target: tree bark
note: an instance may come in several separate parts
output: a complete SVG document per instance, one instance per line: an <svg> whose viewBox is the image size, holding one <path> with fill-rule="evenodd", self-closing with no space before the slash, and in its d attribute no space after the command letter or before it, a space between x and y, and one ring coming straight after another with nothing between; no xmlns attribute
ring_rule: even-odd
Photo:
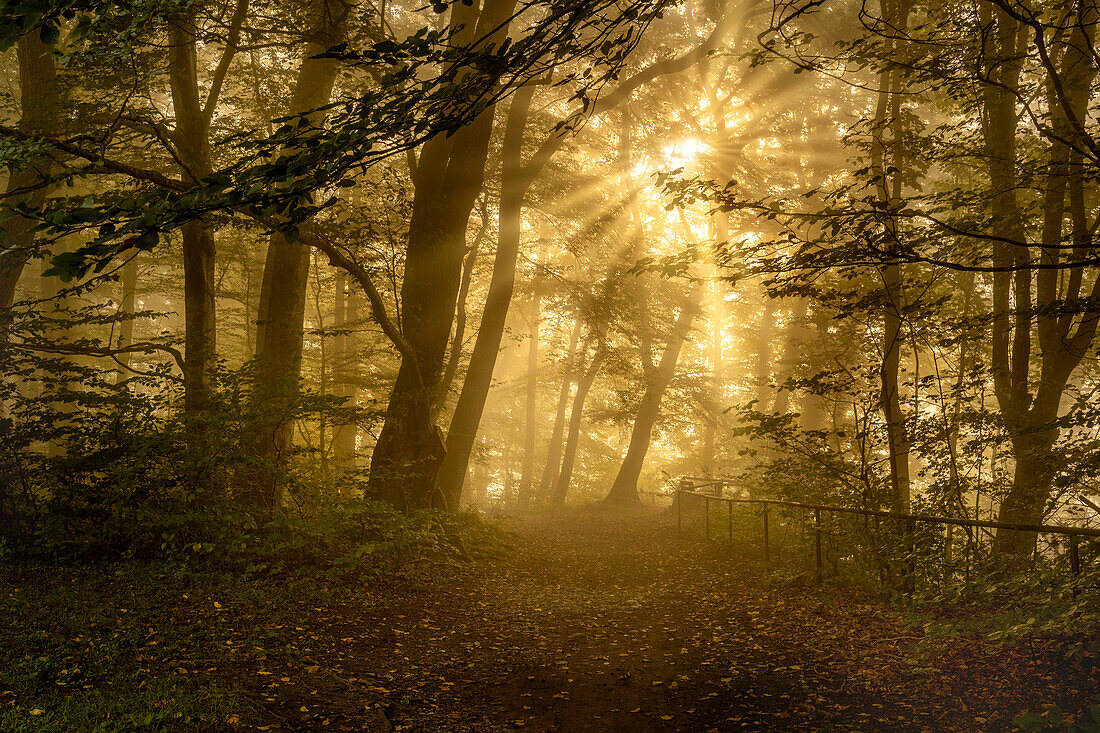
<svg viewBox="0 0 1100 733"><path fill-rule="evenodd" d="M577 347L583 321L578 318L574 323L567 353L562 379L545 465L538 486L538 497L544 500L550 497L556 484L560 472L563 436L565 431L565 422L577 359Z"/></svg>
<svg viewBox="0 0 1100 733"><path fill-rule="evenodd" d="M710 324L711 330L709 347L710 379L706 387L705 404L705 417L702 461L702 473L706 476L715 476L716 431L721 415L721 406L723 390L723 356L724 304L722 282L714 276L710 312ZM717 267L713 267L713 274L717 275Z"/></svg>
<svg viewBox="0 0 1100 733"><path fill-rule="evenodd" d="M901 406L899 376L902 341L903 276L899 262L889 260L881 268L884 302L882 314L883 324L882 359L879 371L880 386L879 405L885 422L891 491L890 501L896 511L907 512L910 504L909 443L904 413ZM882 210L887 250L891 257L900 250L899 230L894 211L900 203L903 167L902 132L900 113L901 70L887 68L880 73L877 106L872 129L871 169L877 189L878 202ZM910 0L880 0L882 14L890 27L904 30L907 26L910 7ZM891 150L886 149L885 134L887 127L891 130ZM886 159L892 153L892 176L887 170ZM891 48L896 53L900 41L890 40Z"/></svg>
<svg viewBox="0 0 1100 733"><path fill-rule="evenodd" d="M552 499L555 504L564 504L569 488L576 457L585 401L604 359L604 347L602 343L598 343L592 359L584 373L579 379L571 408L567 434L560 471L555 482ZM581 353L585 352L587 348L582 348Z"/></svg>
<svg viewBox="0 0 1100 733"><path fill-rule="evenodd" d="M770 395L770 381L772 362L772 345L771 340L774 334L775 326L775 300L767 296L766 290L761 286L761 296L764 301L763 305L764 309L757 328L755 376L756 388L756 412L768 413L771 402Z"/></svg>
<svg viewBox="0 0 1100 733"><path fill-rule="evenodd" d="M194 417L204 414L209 406L216 356L215 301L215 240L210 224L201 218L184 223L181 229L183 244L185 333L185 413ZM168 69L175 120L174 140L182 177L187 183L194 184L211 173L209 131L210 118L202 104L197 65L197 5L173 16L169 23Z"/></svg>
<svg viewBox="0 0 1100 733"><path fill-rule="evenodd" d="M1029 268L998 272L993 274L992 367L995 392L1012 446L1015 467L1012 485L999 507L1000 522L1041 523L1060 460L1053 449L1060 433L1055 424L1064 390L1073 372L1093 342L1100 317L1100 280L1086 298L1081 299L1082 269L1068 267L1060 284L1058 269L1043 269L1033 278ZM1097 14L1095 0L1082 0L1072 19L1059 68L1047 77L1051 129L1044 195L1040 257L1043 265L1066 265L1063 249L1067 195L1069 200L1070 240L1075 244L1071 257L1082 256L1089 238L1078 151L1082 142L1073 121L1085 119L1096 69L1090 54ZM1025 234L1015 192L1018 180L1016 155L1016 98L1027 29L998 9L994 35L986 42L992 83L985 90L987 146L994 234L1008 241L1025 243ZM998 529L993 546L994 553L1012 564L1021 564L1035 551L1036 533ZM1030 261L1029 247L1000 242L994 244L994 264L1007 268ZM1040 350L1038 382L1033 395L1030 387L1033 325ZM1080 314L1056 315L1062 301L1082 307Z"/></svg>
<svg viewBox="0 0 1100 733"><path fill-rule="evenodd" d="M119 334L116 345L120 348L128 347L133 343L134 323L134 316L136 312L137 283L138 273L136 256L132 256L123 267L121 281L121 298L118 312L124 318L119 324ZM128 367L132 356L132 352L124 352L117 357L121 367L117 370L116 382L120 383L129 378Z"/></svg>
<svg viewBox="0 0 1100 733"><path fill-rule="evenodd" d="M487 215L483 215L482 225L474 239L464 260L462 274L457 298L454 330L444 372L439 385L432 415L437 416L445 402L454 380L462 357L467 323L467 300L474 270L478 257L481 243L488 226Z"/></svg>
<svg viewBox="0 0 1100 733"><path fill-rule="evenodd" d="M56 69L51 50L34 31L21 36L17 43L21 108L20 128L32 133L51 134L55 132L59 122L60 96L56 78ZM7 310L13 305L18 281L29 258L34 251L34 221L15 214L1 224L5 236L0 254L0 309ZM31 207L39 208L45 200L47 191L42 178L48 175L51 167L48 160L41 160L37 164L9 172L5 201L25 197ZM8 325L5 318L0 318L0 349L7 344Z"/></svg>
<svg viewBox="0 0 1100 733"><path fill-rule="evenodd" d="M502 179L498 228L498 243L493 271L477 337L461 392L451 421L446 443L447 451L439 470L438 481L448 506L458 506L471 452L492 379L514 289L516 268L521 241L523 202L529 183L522 168L522 144L534 88L528 84L513 95L505 130L503 146Z"/></svg>
<svg viewBox="0 0 1100 733"><path fill-rule="evenodd" d="M538 368L541 307L541 297L536 283L532 296L530 310L530 330L528 342L528 354L525 403L525 439L518 498L521 507L527 506L531 502L535 465L535 457L538 429Z"/></svg>
<svg viewBox="0 0 1100 733"><path fill-rule="evenodd" d="M270 508L279 502L278 478L292 441L294 421L288 418L299 391L306 295L310 261L310 248L302 243L289 241L281 232L272 236L267 251L261 286L256 338L257 370L254 392L259 418L255 428L257 473L254 479L255 503ZM329 103L339 69L339 61L328 58L313 58L342 41L348 10L345 0L314 0L315 28L306 47L290 103L290 115L304 115L299 124L316 124L323 113L307 114Z"/></svg>
<svg viewBox="0 0 1100 733"><path fill-rule="evenodd" d="M348 409L356 409L358 397L358 341L355 330L359 319L358 293L354 287L349 287L348 278L344 273L337 277L335 324L338 334L335 339L335 377L337 394L344 399L343 406ZM333 446L334 457L339 469L346 473L355 469L358 428L357 422L353 419L339 422L334 425Z"/></svg>
<svg viewBox="0 0 1100 733"><path fill-rule="evenodd" d="M640 503L637 485L651 441L652 431L660 413L660 403L667 388L675 374L678 359L684 342L688 336L694 319L699 310L703 289L696 285L692 289L680 311L670 334L659 363L648 382L634 422L627 451L611 489L605 499L605 503L621 505L635 505Z"/></svg>

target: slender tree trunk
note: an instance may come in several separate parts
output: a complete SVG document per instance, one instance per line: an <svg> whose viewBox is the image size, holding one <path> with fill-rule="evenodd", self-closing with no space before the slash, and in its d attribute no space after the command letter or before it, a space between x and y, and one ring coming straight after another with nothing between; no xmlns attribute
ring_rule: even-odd
<svg viewBox="0 0 1100 733"><path fill-rule="evenodd" d="M975 346L971 339L963 339L960 343L956 378L952 390L952 405L950 411L944 405L944 419L945 441L948 451L949 473L956 510L962 516L968 516L967 508L963 500L962 477L959 466L958 438L961 426L960 418L964 404L968 400L965 396L965 385L968 374L971 368L972 352ZM976 279L974 273L962 273L959 277L958 287L963 293L963 304L962 321L968 325L971 318L975 293Z"/></svg>
<svg viewBox="0 0 1100 733"><path fill-rule="evenodd" d="M423 146L414 177L415 191L401 295L403 333L417 357L414 362L403 358L387 408L386 418L371 460L369 491L404 511L435 505L445 507L458 495L452 484L450 496L441 491L437 479L446 451L444 439L433 418L433 405L437 397L443 362L455 312L469 217L481 187L495 112L495 105L454 133L438 135ZM504 39L516 0L487 0L482 10L466 4L451 4L451 26L458 46L481 37L492 43Z"/></svg>
<svg viewBox="0 0 1100 733"><path fill-rule="evenodd" d="M578 317L575 321L570 340L563 373L548 450L543 472L540 478L538 492L540 499L549 498L556 484L560 471L563 437L565 430L565 422L574 373L577 366L577 347L583 322Z"/></svg>
<svg viewBox="0 0 1100 733"><path fill-rule="evenodd" d="M337 279L336 306L336 326L338 333L336 340L335 364L338 393L344 400L343 406L348 409L356 409L358 399L358 341L354 330L359 319L357 290L349 284L346 274L340 274ZM355 469L358 424L352 418L334 425L333 447L335 460L342 471L347 472Z"/></svg>
<svg viewBox="0 0 1100 733"><path fill-rule="evenodd" d="M192 416L202 415L209 407L216 356L215 297L215 239L210 224L202 218L186 222L181 228L183 244L185 333L185 412ZM197 5L172 17L169 26L169 78L176 124L174 136L182 175L191 184L210 174L209 117L203 109L197 65Z"/></svg>
<svg viewBox="0 0 1100 733"><path fill-rule="evenodd" d="M716 430L721 413L721 403L723 388L723 369L722 340L724 320L723 298L721 281L715 277L711 305L709 357L710 367L710 382L707 387L703 453L702 458L702 473L707 476L715 476L715 442ZM716 266L713 271L717 273Z"/></svg>
<svg viewBox="0 0 1100 733"><path fill-rule="evenodd" d="M880 407L885 421L892 504L897 511L908 511L910 499L909 442L900 396L899 375L902 340L903 277L900 264L891 260L881 267L884 292L882 358L879 372L880 382ZM900 250L899 231L894 211L900 203L903 161L900 109L901 70L887 69L880 74L878 102L872 132L871 170L877 186L879 203L883 210L888 250L892 253ZM908 24L909 0L880 0L883 16L891 26L904 29ZM888 150L884 135L888 127L892 133L892 150ZM886 161L889 153L893 155L892 176L887 172ZM898 42L892 41L895 51Z"/></svg>
<svg viewBox="0 0 1100 733"><path fill-rule="evenodd" d="M119 324L119 334L116 345L121 348L131 345L134 341L134 316L136 312L137 284L138 275L137 258L132 256L123 267L121 281L121 298L118 312L123 319ZM117 371L116 383L120 383L129 378L130 374L127 368L131 360L131 353L127 352L117 355L121 366Z"/></svg>
<svg viewBox="0 0 1100 733"><path fill-rule="evenodd" d="M555 504L564 504L567 495L576 458L585 401L604 359L604 348L602 344L598 344L592 360L578 382L571 409L561 468L555 483L552 499ZM582 348L581 354L587 349Z"/></svg>
<svg viewBox="0 0 1100 733"><path fill-rule="evenodd" d="M246 322L245 327L246 355L253 358L258 351L258 328L263 270L266 259L266 246L261 244L247 257L247 273L244 297L244 302Z"/></svg>
<svg viewBox="0 0 1100 733"><path fill-rule="evenodd" d="M689 334L692 323L698 311L703 291L700 287L694 286L678 315L659 363L647 385L634 422L628 449L612 487L604 501L611 504L628 505L640 504L640 497L637 490L637 485L651 440L653 428L660 414L660 404L664 394L674 375L682 346Z"/></svg>
<svg viewBox="0 0 1100 733"><path fill-rule="evenodd" d="M261 287L256 340L258 366L254 397L259 406L255 448L258 472L254 480L254 502L270 509L279 503L278 476L292 441L294 422L288 417L298 396L302 352L306 294L310 262L310 248L304 244L288 241L283 234L274 234L268 246ZM292 115L304 115L329 103L340 64L335 59L314 57L340 42L343 37L347 7L344 0L314 0L315 29L305 49L289 110ZM316 124L321 113L305 116L299 124Z"/></svg>
<svg viewBox="0 0 1100 733"><path fill-rule="evenodd" d="M20 94L22 114L19 127L30 132L49 134L57 130L60 98L56 77L56 69L51 49L42 42L38 33L32 32L21 36L17 42ZM13 305L17 285L25 265L34 250L34 222L16 214L0 223L5 236L0 254L0 309L5 311ZM48 190L42 183L42 174L48 175L52 166L46 161L37 161L36 165L10 171L7 183L5 201L9 203L24 197L32 208L42 206ZM8 323L3 313L0 317L0 348L7 345Z"/></svg>
<svg viewBox="0 0 1100 733"><path fill-rule="evenodd" d="M483 219L482 225L474 239L464 260L459 290L457 296L455 325L445 369L438 388L438 392L432 414L437 417L448 396L462 358L467 322L467 300L474 270L478 257L482 240L489 224Z"/></svg>
<svg viewBox="0 0 1100 733"><path fill-rule="evenodd" d="M780 359L780 372L775 380L779 388L772 411L775 415L783 415L788 412L790 401L790 390L783 387L784 383L793 376L800 361L800 352L803 344L807 339L806 317L808 310L808 297L798 297L790 308L790 320L787 326L783 349Z"/></svg>
<svg viewBox="0 0 1100 733"><path fill-rule="evenodd" d="M522 169L522 144L534 88L528 84L514 93L506 124L503 145L502 178L498 230L498 243L493 271L477 337L447 437L446 454L439 469L438 484L449 507L458 507L471 452L492 380L514 288L517 261L521 242L523 200L530 182Z"/></svg>
<svg viewBox="0 0 1100 733"><path fill-rule="evenodd" d="M772 364L772 345L771 341L775 331L775 313L776 309L774 299L768 297L762 286L761 293L764 309L757 329L755 377L756 387L756 411L767 413L771 402L770 395L770 380Z"/></svg>
<svg viewBox="0 0 1100 733"><path fill-rule="evenodd" d="M987 146L994 234L1003 239L994 244L994 263L1006 269L993 275L992 368L995 392L1013 449L1015 471L1011 485L999 508L999 520L1011 523L1041 523L1060 460L1053 449L1060 432L1055 424L1065 386L1095 337L1099 316L1095 310L1100 301L1100 281L1095 282L1087 298L1080 298L1081 268L1068 268L1063 284L1056 268L1065 262L1063 245L1067 194L1069 198L1071 257L1082 257L1091 236L1087 222L1079 159L1072 148L1083 144L1071 120L1084 120L1096 71L1090 52L1098 13L1094 0L1082 0L1069 29L1069 39L1055 42L1064 46L1057 78L1047 78L1047 89L1052 131L1044 192L1041 261L1049 267L1034 275L1025 266L1008 273L1008 267L1029 262L1029 248L1005 243L1026 241L1016 195L1017 177L1015 145L1017 123L1015 90L1019 88L1021 51L1030 30L998 9L995 32L986 43L992 81L985 92ZM1021 564L1035 551L1036 533L997 530L992 550L1012 564ZM1032 327L1037 331L1040 350L1038 383L1031 393ZM1080 315L1053 313L1062 302L1088 305Z"/></svg>
<svg viewBox="0 0 1100 733"><path fill-rule="evenodd" d="M538 368L540 317L541 298L536 286L531 298L530 331L528 342L528 356L526 382L525 411L525 439L519 491L519 506L528 506L532 497L538 428Z"/></svg>

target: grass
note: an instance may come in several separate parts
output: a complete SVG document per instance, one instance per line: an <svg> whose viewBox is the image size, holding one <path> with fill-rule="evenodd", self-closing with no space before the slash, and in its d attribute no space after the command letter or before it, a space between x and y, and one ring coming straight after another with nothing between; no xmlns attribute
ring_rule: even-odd
<svg viewBox="0 0 1100 733"><path fill-rule="evenodd" d="M368 513L340 518L342 522L293 535L260 555L267 567L273 557L284 570L250 571L239 562L221 566L177 560L22 564L0 569L0 733L11 731L185 731L261 729L290 711L304 710L286 676L321 668L311 657L336 640L319 638L329 610L345 602L357 611L390 603L395 584L422 585L444 568L500 553L505 545L501 530L472 516L406 518ZM379 536L348 555L346 547L330 542L353 519L367 538ZM311 690L322 684L319 676L310 679Z"/></svg>
<svg viewBox="0 0 1100 733"><path fill-rule="evenodd" d="M288 657L295 650L279 643L293 610L304 597L317 597L324 589L304 581L242 580L227 573L197 572L173 564L132 562L108 567L67 568L40 566L11 571L0 577L0 731L88 731L221 730L254 717L255 706L248 692L238 683L243 667L265 662L269 656Z"/></svg>

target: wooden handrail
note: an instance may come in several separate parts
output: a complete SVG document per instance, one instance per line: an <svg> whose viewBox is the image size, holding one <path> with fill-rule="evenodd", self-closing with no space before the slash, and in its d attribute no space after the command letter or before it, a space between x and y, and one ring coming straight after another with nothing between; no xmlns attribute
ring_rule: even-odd
<svg viewBox="0 0 1100 733"><path fill-rule="evenodd" d="M881 510L863 509L771 499L734 499L677 488L676 495L684 494L719 502L757 504L784 506L811 510L863 515L930 523L1036 532L1048 534L1059 534L1067 536L1079 536L1100 538L1100 528L1069 527L1058 525L1007 523L987 520L975 520L927 515L912 514Z"/></svg>

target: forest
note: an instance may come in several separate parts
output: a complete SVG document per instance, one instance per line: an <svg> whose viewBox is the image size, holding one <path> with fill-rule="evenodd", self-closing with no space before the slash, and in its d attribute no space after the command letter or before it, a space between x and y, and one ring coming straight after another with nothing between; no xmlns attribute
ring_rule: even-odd
<svg viewBox="0 0 1100 733"><path fill-rule="evenodd" d="M1100 19L1093 0L0 0L0 731L1100 731Z"/></svg>

